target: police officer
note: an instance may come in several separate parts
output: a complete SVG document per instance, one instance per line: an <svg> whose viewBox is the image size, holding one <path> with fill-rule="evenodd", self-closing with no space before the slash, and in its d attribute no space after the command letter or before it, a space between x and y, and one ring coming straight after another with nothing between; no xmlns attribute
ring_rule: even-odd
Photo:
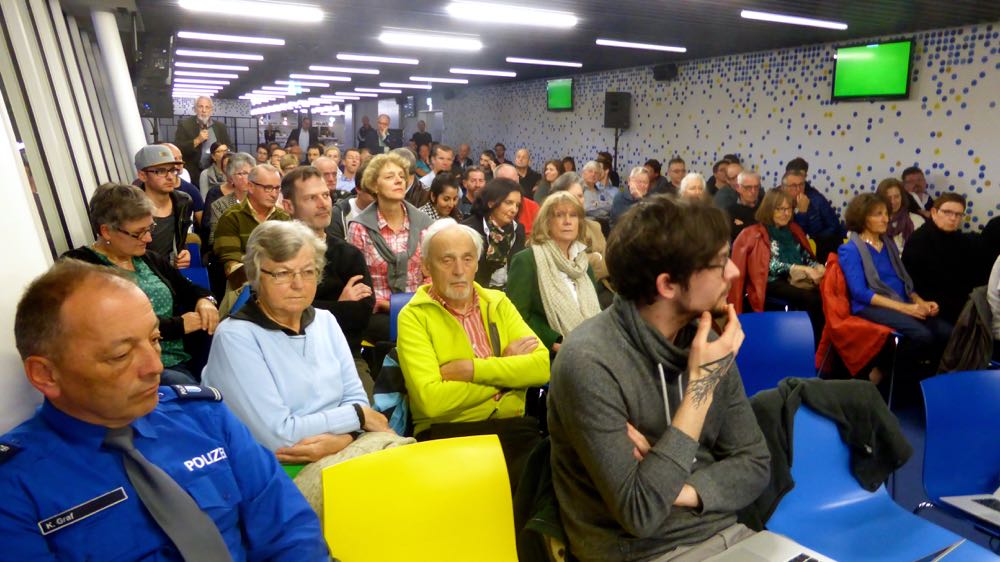
<svg viewBox="0 0 1000 562"><path fill-rule="evenodd" d="M146 296L133 282L110 269L66 259L30 284L16 311L15 338L30 383L46 397L35 416L0 438L0 560L205 560L274 560L317 561L329 559L316 516L271 454L254 441L246 427L231 414L213 388L189 386L158 387L160 371L158 321Z"/></svg>

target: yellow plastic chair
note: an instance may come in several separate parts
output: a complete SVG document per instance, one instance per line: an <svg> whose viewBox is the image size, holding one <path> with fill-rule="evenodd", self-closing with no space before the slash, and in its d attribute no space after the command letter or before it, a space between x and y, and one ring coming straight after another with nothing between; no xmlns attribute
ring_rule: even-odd
<svg viewBox="0 0 1000 562"><path fill-rule="evenodd" d="M428 441L372 453L323 469L324 535L332 555L343 562L354 562L404 560L411 562L516 562L517 558L510 487L504 457L497 436L489 435Z"/></svg>

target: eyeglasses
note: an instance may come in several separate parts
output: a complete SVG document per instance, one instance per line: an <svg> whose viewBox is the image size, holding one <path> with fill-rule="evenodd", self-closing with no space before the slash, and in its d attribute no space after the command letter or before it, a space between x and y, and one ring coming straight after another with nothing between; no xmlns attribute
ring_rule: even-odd
<svg viewBox="0 0 1000 562"><path fill-rule="evenodd" d="M792 208L788 206L784 206L780 207L776 207L774 212L790 213L792 210Z"/></svg>
<svg viewBox="0 0 1000 562"><path fill-rule="evenodd" d="M251 184L264 191L268 193L275 193L280 190L280 186L271 186L257 183L257 182L250 181Z"/></svg>
<svg viewBox="0 0 1000 562"><path fill-rule="evenodd" d="M242 171L240 172L236 172L232 174L231 175L231 176L236 177L248 177L249 175L249 171Z"/></svg>
<svg viewBox="0 0 1000 562"><path fill-rule="evenodd" d="M948 210L940 209L938 212L948 218L957 219L963 218L965 216L965 212L960 212Z"/></svg>
<svg viewBox="0 0 1000 562"><path fill-rule="evenodd" d="M158 177L164 177L170 175L176 176L180 174L180 169L173 167L171 168L152 168L143 170L148 174L151 174Z"/></svg>
<svg viewBox="0 0 1000 562"><path fill-rule="evenodd" d="M260 271L269 275L272 277L276 285L285 285L290 284L296 275L299 275L303 281L315 281L318 276L318 271L314 268L310 267L295 271L292 270L270 271L261 268Z"/></svg>
<svg viewBox="0 0 1000 562"><path fill-rule="evenodd" d="M119 227L115 227L115 230L132 238L140 241L147 235L152 236L156 226L155 222L148 227L136 233L130 232Z"/></svg>

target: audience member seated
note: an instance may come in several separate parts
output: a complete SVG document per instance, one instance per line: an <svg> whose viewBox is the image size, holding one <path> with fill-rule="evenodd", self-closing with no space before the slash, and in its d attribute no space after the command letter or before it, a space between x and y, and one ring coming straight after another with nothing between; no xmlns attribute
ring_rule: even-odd
<svg viewBox="0 0 1000 562"><path fill-rule="evenodd" d="M586 232L584 226L585 214L579 201L569 193L561 191L551 195L541 207L538 217L538 227L531 236L531 246L515 255L511 262L508 295L520 314L545 347L556 353L564 337L579 324L601 311L594 277L583 240Z"/></svg>
<svg viewBox="0 0 1000 562"><path fill-rule="evenodd" d="M389 341L389 303L391 294L415 292L424 280L421 270L421 234L432 222L430 218L404 199L410 164L396 153L375 155L366 167L362 178L363 188L375 194L375 201L349 223L347 241L362 251L371 275L375 299L374 314L370 321L366 337L373 342Z"/></svg>
<svg viewBox="0 0 1000 562"><path fill-rule="evenodd" d="M619 176L617 172L614 168L613 159L610 153L605 151L599 151L595 160L601 165L601 174L597 181L604 186L612 186L617 188L621 185Z"/></svg>
<svg viewBox="0 0 1000 562"><path fill-rule="evenodd" d="M421 287L399 315L397 350L409 397L416 437L420 441L466 435L497 434L504 452L512 487L517 485L526 456L541 439L537 419L525 416L525 388L545 385L549 378L549 354L503 292L486 289L474 281L483 248L481 238L475 230L443 218L428 229L423 243L426 259L422 266L432 283Z"/></svg>
<svg viewBox="0 0 1000 562"><path fill-rule="evenodd" d="M710 204L712 202L711 197L707 191L704 177L700 173L692 172L684 176L681 182L679 192L680 197L694 201L698 201Z"/></svg>
<svg viewBox="0 0 1000 562"><path fill-rule="evenodd" d="M398 439L360 439L359 431L393 433L384 416L371 408L355 367L353 356L339 324L330 312L312 306L325 260L326 244L300 222L271 222L256 228L248 241L244 266L254 297L220 324L204 372L205 383L218 388L237 417L246 424L254 438L285 464L318 463L312 470L304 469L294 480L318 514L322 511L321 469L327 466L381 448Z"/></svg>
<svg viewBox="0 0 1000 562"><path fill-rule="evenodd" d="M649 191L649 174L644 167L635 167L629 172L627 189L624 189L615 194L612 205L609 221L609 226L613 228L621 216L629 209L645 197Z"/></svg>
<svg viewBox="0 0 1000 562"><path fill-rule="evenodd" d="M421 178L426 175L431 173L432 168L430 158L431 145L429 144L430 143L418 146L417 160L416 165L416 175Z"/></svg>
<svg viewBox="0 0 1000 562"><path fill-rule="evenodd" d="M506 152L506 146L502 143L497 142L494 146L495 161L498 166L504 164L513 164L505 158Z"/></svg>
<svg viewBox="0 0 1000 562"><path fill-rule="evenodd" d="M3 558L20 561L63 560L296 560L321 562L329 559L318 519L274 459L220 401L217 390L192 386L160 387L160 323L146 295L133 282L111 269L64 259L30 284L18 303L13 335L29 383L46 398L34 416L3 436L3 469L0 473L0 534L4 539Z"/></svg>
<svg viewBox="0 0 1000 562"><path fill-rule="evenodd" d="M457 221L462 219L462 214L457 206L459 195L459 178L448 172L441 172L435 176L429 191L429 202L420 208L432 221L448 217L452 218Z"/></svg>
<svg viewBox="0 0 1000 562"><path fill-rule="evenodd" d="M323 156L316 158L310 165L315 168L320 173L329 192L332 200L339 200L341 193L338 189L340 172L336 163L333 159Z"/></svg>
<svg viewBox="0 0 1000 562"><path fill-rule="evenodd" d="M670 182L661 173L662 169L662 165L660 161L655 159L648 159L643 166L648 173L650 186L649 191L650 194L665 194L669 193Z"/></svg>
<svg viewBox="0 0 1000 562"><path fill-rule="evenodd" d="M527 197L519 183L518 183L521 194L521 199L517 215L515 221L523 227L526 235L530 235L533 227L534 221L539 209L539 205L531 199ZM519 182L520 178L516 169L513 165L507 164L502 164L495 169L494 174L494 179L508 179L515 182Z"/></svg>
<svg viewBox="0 0 1000 562"><path fill-rule="evenodd" d="M374 307L374 298L371 286L371 277L362 252L344 240L328 234L333 206L329 191L318 170L314 167L302 166L282 178L282 201L285 209L291 217L309 227L318 238L326 242L325 265L322 272L313 304L316 308L330 311L343 332L353 355L359 376L371 400L374 386L367 361L361 359L361 343Z"/></svg>
<svg viewBox="0 0 1000 562"><path fill-rule="evenodd" d="M895 178L888 178L879 183L876 192L887 204L889 216L887 234L893 241L902 254L905 250L905 245L915 230L924 224L925 220L920 214L908 211L906 195L902 182Z"/></svg>
<svg viewBox="0 0 1000 562"><path fill-rule="evenodd" d="M207 241L209 249L214 242L216 228L220 218L229 208L243 204L249 191L249 175L254 166L254 161L248 153L238 153L230 155L225 166L227 181L211 191L208 198L212 198L213 193L217 194L216 198L210 203L209 212L208 229L209 235Z"/></svg>
<svg viewBox="0 0 1000 562"><path fill-rule="evenodd" d="M229 146L223 143L216 142L210 146L211 162L210 166L201 171L199 179L199 188L203 196L207 198L208 192L213 188L217 187L226 181L224 171L221 160L224 155L229 152Z"/></svg>
<svg viewBox="0 0 1000 562"><path fill-rule="evenodd" d="M836 252L838 247L842 244L845 234L839 218L830 201L807 181L808 164L802 157L791 160L786 166L786 172L782 179L782 188L791 195L795 204L795 220L808 236L816 242L817 248L816 255L821 262L825 262L829 253Z"/></svg>
<svg viewBox="0 0 1000 562"><path fill-rule="evenodd" d="M419 180L425 191L429 190L436 175L442 173L450 172L452 168L454 160L454 151L451 147L441 144L434 144L431 149L431 168L430 172L422 176Z"/></svg>
<svg viewBox="0 0 1000 562"><path fill-rule="evenodd" d="M713 204L717 207L723 210L727 210L737 203L740 197L738 191L739 181L739 175L743 172L742 164L735 162L731 162L724 166L726 173L726 183L723 185L716 184L717 190L713 197Z"/></svg>
<svg viewBox="0 0 1000 562"><path fill-rule="evenodd" d="M839 248L838 256L851 297L851 310L853 314L873 322L888 326L903 335L905 344L935 365L950 335L952 327L939 316L940 308L937 302L923 300L914 290L913 283L895 245L887 235L888 215L886 203L875 194L865 193L852 198L845 212L845 221L849 232L848 241ZM869 378L879 384L884 369L876 364Z"/></svg>
<svg viewBox="0 0 1000 562"><path fill-rule="evenodd" d="M605 184L600 184L599 180L604 170L598 161L593 160L586 163L582 168L581 175L585 192L585 208L587 216L605 225L609 223L610 215L614 198L618 191L615 187Z"/></svg>
<svg viewBox="0 0 1000 562"><path fill-rule="evenodd" d="M340 164L342 157L340 149L336 145L332 145L325 148L323 155L324 156L333 160L339 169Z"/></svg>
<svg viewBox="0 0 1000 562"><path fill-rule="evenodd" d="M542 178L542 175L530 167L531 159L529 151L524 148L516 150L514 165L518 175L518 181L521 187L522 194L527 198L532 199L538 183Z"/></svg>
<svg viewBox="0 0 1000 562"><path fill-rule="evenodd" d="M576 165L574 158L567 156L562 159L562 169L561 167L563 173L568 172L577 172Z"/></svg>
<svg viewBox="0 0 1000 562"><path fill-rule="evenodd" d="M825 321L819 286L825 272L824 266L816 261L803 229L791 219L795 203L787 191L776 189L768 192L756 214L757 224L744 229L734 242L732 259L742 273L733 283L729 298L739 313L743 310L744 293L754 312L764 311L766 297L770 296L787 302L792 309L807 311L812 324L814 339L819 342Z"/></svg>
<svg viewBox="0 0 1000 562"><path fill-rule="evenodd" d="M487 149L480 154L479 161L479 166L484 172L486 176L486 181L493 179L493 173L496 167L500 165L494 152Z"/></svg>
<svg viewBox="0 0 1000 562"><path fill-rule="evenodd" d="M761 179L758 173L746 169L738 174L737 187L738 199L729 207L724 209L730 218L731 237L734 241L743 229L757 223L756 214L760 204Z"/></svg>
<svg viewBox="0 0 1000 562"><path fill-rule="evenodd" d="M220 320L215 300L208 290L194 284L180 273L167 258L146 248L152 239L153 221L153 205L137 187L126 185L107 183L98 187L89 203L91 225L98 238L93 244L69 251L62 256L98 265L110 266L121 272L123 277L131 278L147 296L159 321L159 329L162 339L159 347L162 364L166 369L163 373L164 384L193 384L197 377L192 372L191 355L185 348L185 335L201 331L211 336Z"/></svg>
<svg viewBox="0 0 1000 562"><path fill-rule="evenodd" d="M504 178L497 178L489 182L477 198L470 215L462 223L480 234L484 248L479 254L480 258L475 276L476 282L485 287L504 290L508 281L508 267L513 256L525 248L526 236L524 227L515 220L522 201L520 187L516 181Z"/></svg>
<svg viewBox="0 0 1000 562"><path fill-rule="evenodd" d="M658 195L628 211L610 239L608 256L612 279L620 293L612 307L580 325L564 341L554 363L548 406L553 483L570 552L583 562L617 560L702 560L754 534L737 521L736 512L754 501L769 482L770 454L747 399L734 361L744 337L736 312L724 299L739 272L730 261L727 216L717 208ZM711 335L713 316L728 315L726 329L718 336Z"/></svg>
<svg viewBox="0 0 1000 562"><path fill-rule="evenodd" d="M307 147L305 164L312 165L313 162L322 155L322 153L325 147L321 144L317 143L313 143Z"/></svg>
<svg viewBox="0 0 1000 562"><path fill-rule="evenodd" d="M468 143L461 143L458 147L458 151L453 164L452 173L458 175L459 175L474 164L470 156L471 148Z"/></svg>
<svg viewBox="0 0 1000 562"><path fill-rule="evenodd" d="M256 164L261 164L268 163L269 157L269 150L267 145L263 143L259 143L256 148L255 154L254 155Z"/></svg>
<svg viewBox="0 0 1000 562"><path fill-rule="evenodd" d="M600 224L592 219L585 218L581 227L584 232L583 239L591 268L597 282L598 298L602 309L607 308L613 300L614 293L608 280L609 275L604 257L606 252L607 243ZM579 174L572 172L566 172L559 177L553 185L553 193L565 191L574 196L582 207L585 203L583 181Z"/></svg>
<svg viewBox="0 0 1000 562"><path fill-rule="evenodd" d="M280 173L268 164L255 166L248 175L249 188L247 196L241 204L228 208L219 219L216 229L213 244L213 250L220 262L227 277L242 266L243 258L249 236L258 225L269 220L287 220L291 218L282 210L277 208L276 204L280 189Z"/></svg>
<svg viewBox="0 0 1000 562"><path fill-rule="evenodd" d="M349 222L375 201L375 194L363 185L362 179L365 166L360 166L357 173L357 185L354 191L355 195L341 198L334 203L331 222L327 232L337 238L345 241Z"/></svg>
<svg viewBox="0 0 1000 562"><path fill-rule="evenodd" d="M196 228L201 228L206 205L203 197L199 189L191 181L189 171L181 165L177 177L175 184L175 189L182 191L191 197L192 201L194 224ZM174 144L163 141L160 145L167 147L174 156L174 160L183 163L182 151ZM143 188L139 184L138 187Z"/></svg>
<svg viewBox="0 0 1000 562"><path fill-rule="evenodd" d="M356 189L358 177L358 173L361 163L360 152L354 148L348 148L344 153L343 161L344 167L343 172L339 174L336 187L339 192L350 193Z"/></svg>
<svg viewBox="0 0 1000 562"><path fill-rule="evenodd" d="M714 197L717 192L723 187L728 184L727 170L728 166L731 162L725 158L716 162L713 166L713 173L706 183L707 190L710 197Z"/></svg>
<svg viewBox="0 0 1000 562"><path fill-rule="evenodd" d="M545 198L551 193L551 184L562 174L561 164L559 160L549 160L544 165L541 178L534 187L533 199L540 205L544 202Z"/></svg>
<svg viewBox="0 0 1000 562"><path fill-rule="evenodd" d="M965 216L966 201L963 196L953 193L944 193L934 201L930 220L918 228L909 239L906 253L902 257L902 262L913 281L913 289L925 298L938 303L940 307L940 318L954 325L967 301L972 289L985 283L985 268L980 267L979 261L981 252L973 235L961 232L960 228Z"/></svg>
<svg viewBox="0 0 1000 562"><path fill-rule="evenodd" d="M927 182L923 171L917 166L913 166L903 170L901 176L904 187L909 196L907 200L909 212L918 213L926 219L930 219L930 212L934 201L932 196L927 191Z"/></svg>
<svg viewBox="0 0 1000 562"><path fill-rule="evenodd" d="M668 179L671 182L667 189L669 194L675 195L679 192L680 184L684 176L687 175L686 163L681 157L673 157L668 163L667 169Z"/></svg>
<svg viewBox="0 0 1000 562"><path fill-rule="evenodd" d="M367 165L374 156L372 152L368 147L364 146L359 146L359 153L360 151L362 165Z"/></svg>
<svg viewBox="0 0 1000 562"><path fill-rule="evenodd" d="M398 148L390 151L391 154L395 154L407 164L407 168L405 169L407 186L404 199L415 207L419 208L426 204L429 200L429 184L425 187L420 178L416 173L416 158L413 152L405 148Z"/></svg>
<svg viewBox="0 0 1000 562"><path fill-rule="evenodd" d="M486 184L486 175L482 168L475 166L468 166L462 173L462 180L463 194L458 204L458 208L463 217L471 214L471 210L479 194Z"/></svg>
<svg viewBox="0 0 1000 562"><path fill-rule="evenodd" d="M188 233L192 225L193 202L190 196L178 189L178 172L183 169L183 160L177 159L168 147L157 144L144 146L135 154L134 161L137 172L137 183L152 204L154 221L150 249L169 260L176 268L183 269L190 266L191 256L186 243Z"/></svg>
<svg viewBox="0 0 1000 562"><path fill-rule="evenodd" d="M269 163L277 169L281 169L281 159L288 154L283 148L273 148L270 154Z"/></svg>

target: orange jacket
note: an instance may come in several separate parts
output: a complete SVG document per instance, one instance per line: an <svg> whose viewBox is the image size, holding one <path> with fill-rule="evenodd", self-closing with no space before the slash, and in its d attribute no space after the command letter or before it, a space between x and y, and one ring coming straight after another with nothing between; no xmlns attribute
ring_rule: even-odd
<svg viewBox="0 0 1000 562"><path fill-rule="evenodd" d="M891 332L889 327L852 315L848 288L836 254L831 252L826 265L826 272L820 286L826 322L815 358L817 369L827 370L831 362L827 357L831 350L836 352L852 376L856 376L881 350Z"/></svg>
<svg viewBox="0 0 1000 562"><path fill-rule="evenodd" d="M539 204L533 200L524 197L516 220L524 226L526 235L530 235L532 230L533 224L540 208Z"/></svg>
<svg viewBox="0 0 1000 562"><path fill-rule="evenodd" d="M770 239L766 226L759 224L755 224L744 229L733 243L731 258L741 273L739 278L734 281L729 292L728 301L734 305L737 313L743 313L743 295L746 294L753 311L760 312L764 310L769 268L771 256ZM795 238L810 255L814 255L804 232L798 224L791 222L788 227Z"/></svg>

